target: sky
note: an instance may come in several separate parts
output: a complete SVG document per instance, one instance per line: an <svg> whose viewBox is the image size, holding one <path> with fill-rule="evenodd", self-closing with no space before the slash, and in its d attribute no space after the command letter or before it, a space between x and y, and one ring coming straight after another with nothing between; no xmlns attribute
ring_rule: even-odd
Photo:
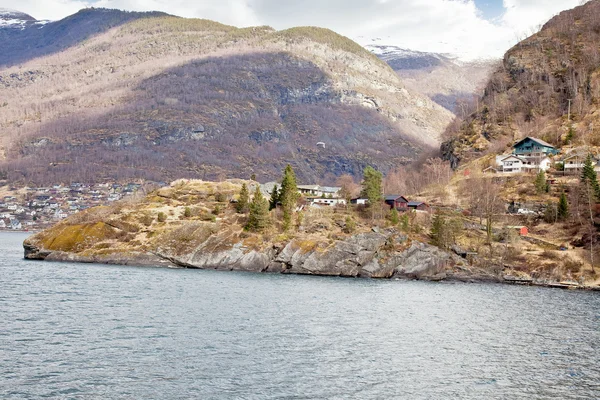
<svg viewBox="0 0 600 400"><path fill-rule="evenodd" d="M39 19L57 20L90 6L140 11L157 10L184 17L205 18L236 26L270 25L276 29L307 25L326 27L351 38L363 45L373 44L390 45L421 51L455 54L464 60L501 57L510 47L531 34L550 18L561 11L575 7L586 0L0 0L0 8L9 8L25 12Z"/></svg>

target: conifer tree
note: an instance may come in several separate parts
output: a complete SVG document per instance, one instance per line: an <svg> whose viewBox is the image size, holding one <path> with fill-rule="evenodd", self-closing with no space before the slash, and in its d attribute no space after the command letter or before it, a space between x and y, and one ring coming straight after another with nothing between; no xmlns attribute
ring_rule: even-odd
<svg viewBox="0 0 600 400"><path fill-rule="evenodd" d="M369 202L369 206L372 211L372 218L374 219L375 215L375 211L381 208L381 201L383 200L382 189L382 173L376 170L372 166L368 166L364 169L363 176L361 196L367 198Z"/></svg>
<svg viewBox="0 0 600 400"><path fill-rule="evenodd" d="M267 228L270 224L269 211L269 205L267 200L263 196L258 186L255 191L253 199L249 206L250 211L249 212L248 220L245 226L245 229L251 231L258 232L262 231Z"/></svg>
<svg viewBox="0 0 600 400"><path fill-rule="evenodd" d="M239 199L236 205L236 211L239 213L246 213L248 210L249 194L247 186L244 182L240 191L239 198Z"/></svg>
<svg viewBox="0 0 600 400"><path fill-rule="evenodd" d="M562 192L559 201L557 209L557 215L558 219L563 221L567 219L569 215L569 207L566 195L564 192Z"/></svg>
<svg viewBox="0 0 600 400"><path fill-rule="evenodd" d="M583 166L582 174L580 180L583 185L589 185L589 187L596 199L600 198L600 186L597 179L597 175L595 170L592 156L589 153Z"/></svg>
<svg viewBox="0 0 600 400"><path fill-rule="evenodd" d="M295 210L299 196L295 174L290 164L288 164L285 169L281 187L279 194L279 200L282 204L283 216L283 228L285 232L291 227L292 221L292 216Z"/></svg>
<svg viewBox="0 0 600 400"><path fill-rule="evenodd" d="M388 220L390 221L391 225L395 226L398 225L399 221L399 216L398 211L394 208L392 208L388 216Z"/></svg>
<svg viewBox="0 0 600 400"><path fill-rule="evenodd" d="M363 172L363 176L361 197L365 197L369 200L370 204L374 204L380 202L382 199L382 173L376 170L372 166L367 166Z"/></svg>
<svg viewBox="0 0 600 400"><path fill-rule="evenodd" d="M543 170L540 170L535 179L534 183L537 195L538 194L540 194L546 191L547 185L545 173Z"/></svg>
<svg viewBox="0 0 600 400"><path fill-rule="evenodd" d="M441 215L436 213L433 219L432 224L430 235L431 239L431 244L441 248L444 248L446 244L446 221Z"/></svg>
<svg viewBox="0 0 600 400"><path fill-rule="evenodd" d="M269 210L272 210L276 208L279 201L279 189L277 185L275 183L273 190L272 190L269 202Z"/></svg>

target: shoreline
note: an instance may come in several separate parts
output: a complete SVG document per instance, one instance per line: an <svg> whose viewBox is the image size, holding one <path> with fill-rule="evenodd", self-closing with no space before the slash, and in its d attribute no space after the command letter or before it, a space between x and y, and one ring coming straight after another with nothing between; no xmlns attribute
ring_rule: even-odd
<svg viewBox="0 0 600 400"><path fill-rule="evenodd" d="M106 265L145 268L159 268L182 269L216 271L223 272L237 272L290 275L329 277L356 279L369 279L393 281L411 281L459 283L492 284L519 286L541 287L553 289L586 291L593 292L600 292L600 286L578 285L556 282L544 282L533 280L506 279L506 277L480 276L471 276L447 273L443 276L435 277L424 277L405 275L396 275L388 277L379 277L355 275L302 272L283 270L255 269L215 266L199 266L185 263L166 256L153 253L138 253L121 258L111 257L83 257L72 253L51 251L45 257L41 256L36 258L27 257L27 247L26 246L24 259L28 261L46 261L62 263L70 263ZM43 251L36 254L45 254Z"/></svg>

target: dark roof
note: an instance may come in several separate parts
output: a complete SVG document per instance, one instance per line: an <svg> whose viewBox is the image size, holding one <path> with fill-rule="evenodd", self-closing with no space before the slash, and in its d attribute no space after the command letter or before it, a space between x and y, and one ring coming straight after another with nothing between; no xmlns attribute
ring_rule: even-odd
<svg viewBox="0 0 600 400"><path fill-rule="evenodd" d="M426 206L426 203L419 201L412 201L408 203L408 206L411 207L419 207L417 206L422 205L425 204Z"/></svg>
<svg viewBox="0 0 600 400"><path fill-rule="evenodd" d="M515 144L514 145L513 147L516 147L522 143L528 140L531 140L541 145L546 147L555 148L554 146L540 139L535 138L531 137L527 137L523 139Z"/></svg>
<svg viewBox="0 0 600 400"><path fill-rule="evenodd" d="M408 199L401 195L386 195L385 197L385 201L394 201L400 198L401 198L405 201L408 202Z"/></svg>

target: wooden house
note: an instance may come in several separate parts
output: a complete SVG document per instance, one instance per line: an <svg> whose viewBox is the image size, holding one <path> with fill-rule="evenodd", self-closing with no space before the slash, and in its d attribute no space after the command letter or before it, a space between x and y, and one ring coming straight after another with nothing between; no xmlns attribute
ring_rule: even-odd
<svg viewBox="0 0 600 400"><path fill-rule="evenodd" d="M408 208L409 201L404 196L398 195L386 195L384 200L386 204L390 206L391 209L395 209L399 211L406 211Z"/></svg>
<svg viewBox="0 0 600 400"><path fill-rule="evenodd" d="M513 145L513 154L518 156L539 157L558 154L559 152L555 147L548 143L540 139L535 138L531 137L527 137Z"/></svg>
<svg viewBox="0 0 600 400"><path fill-rule="evenodd" d="M413 201L408 203L408 208L413 210L424 211L428 212L430 209L429 204L428 206L425 202L417 201Z"/></svg>

